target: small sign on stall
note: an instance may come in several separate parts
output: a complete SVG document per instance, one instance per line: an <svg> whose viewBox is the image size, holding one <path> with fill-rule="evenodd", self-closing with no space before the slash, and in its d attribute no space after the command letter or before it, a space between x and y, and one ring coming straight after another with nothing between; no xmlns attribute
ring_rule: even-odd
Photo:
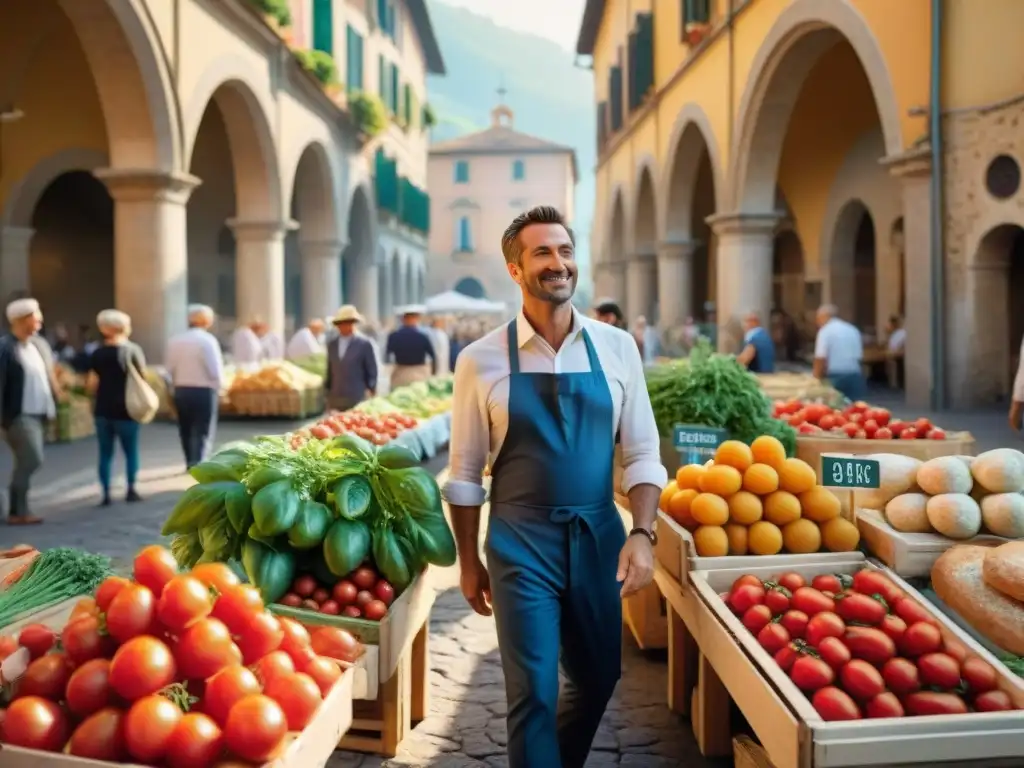
<svg viewBox="0 0 1024 768"><path fill-rule="evenodd" d="M831 488L856 489L880 489L880 463L876 459L822 455L822 485Z"/></svg>
<svg viewBox="0 0 1024 768"><path fill-rule="evenodd" d="M673 444L675 448L681 455L681 463L685 465L704 463L713 457L720 444L727 439L727 433L725 429L694 425L676 424L673 431Z"/></svg>

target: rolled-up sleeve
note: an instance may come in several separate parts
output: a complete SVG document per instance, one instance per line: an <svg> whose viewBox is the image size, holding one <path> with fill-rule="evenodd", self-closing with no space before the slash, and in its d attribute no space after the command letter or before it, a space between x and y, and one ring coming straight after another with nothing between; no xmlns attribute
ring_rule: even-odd
<svg viewBox="0 0 1024 768"><path fill-rule="evenodd" d="M482 479L490 448L490 434L488 413L478 388L478 380L475 362L470 355L459 355L455 368L449 456L450 467L449 478L443 490L444 498L451 504L458 506L479 506L485 501L486 493L482 483Z"/></svg>
<svg viewBox="0 0 1024 768"><path fill-rule="evenodd" d="M623 492L627 493L632 487L643 484L653 485L661 489L667 484L667 471L661 462L660 451L660 439L645 381L643 365L637 345L624 343L622 352L625 369L624 398L619 425L622 454L623 477L621 483Z"/></svg>

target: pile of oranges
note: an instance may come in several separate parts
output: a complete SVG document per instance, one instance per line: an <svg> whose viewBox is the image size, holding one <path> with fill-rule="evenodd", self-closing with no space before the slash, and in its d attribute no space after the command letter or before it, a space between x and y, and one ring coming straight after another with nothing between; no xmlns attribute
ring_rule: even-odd
<svg viewBox="0 0 1024 768"><path fill-rule="evenodd" d="M698 555L707 557L731 555L773 555L784 551L795 554L806 554L825 549L836 552L853 551L859 543L859 533L855 525L840 516L840 501L832 492L818 484L814 469L801 459L786 457L784 445L772 436L760 436L750 445L734 440L725 441L719 447L712 462L681 466L674 480L667 485L660 498L660 509L692 533Z"/></svg>

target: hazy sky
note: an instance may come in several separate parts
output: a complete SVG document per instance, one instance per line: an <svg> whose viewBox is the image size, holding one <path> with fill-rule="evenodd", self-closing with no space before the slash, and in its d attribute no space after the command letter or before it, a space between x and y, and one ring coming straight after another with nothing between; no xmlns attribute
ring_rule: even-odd
<svg viewBox="0 0 1024 768"><path fill-rule="evenodd" d="M491 19L500 26L520 31L529 32L552 40L569 50L574 50L585 0L441 0L449 5L469 9Z"/></svg>

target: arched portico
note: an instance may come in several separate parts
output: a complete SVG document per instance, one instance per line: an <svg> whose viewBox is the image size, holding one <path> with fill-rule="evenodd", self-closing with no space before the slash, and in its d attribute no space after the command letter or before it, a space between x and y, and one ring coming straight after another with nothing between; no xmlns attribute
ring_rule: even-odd
<svg viewBox="0 0 1024 768"><path fill-rule="evenodd" d="M620 299L624 297L624 287L627 258L626 249L626 215L621 188L616 188L613 193L607 219L607 234L604 240L606 245L600 261L595 265L595 280L596 300L611 298Z"/></svg>
<svg viewBox="0 0 1024 768"><path fill-rule="evenodd" d="M300 324L303 318L324 317L335 311L341 304L341 263L343 244L335 202L338 196L329 152L322 143L315 141L306 146L300 156L294 174L291 211L299 226L297 256L301 286Z"/></svg>
<svg viewBox="0 0 1024 768"><path fill-rule="evenodd" d="M656 251L659 215L654 176L653 163L645 163L641 168L636 186L636 193L632 209L632 246L626 269L626 305L624 309L630 322L642 315L650 319L653 315L658 296Z"/></svg>
<svg viewBox="0 0 1024 768"><path fill-rule="evenodd" d="M376 210L371 201L372 196L368 186L360 185L353 190L348 210L347 226L348 234L348 242L342 257L346 265L345 271L351 283L343 288L350 302L357 305L364 316L376 321L379 317L378 296L378 266L376 262L377 242Z"/></svg>

